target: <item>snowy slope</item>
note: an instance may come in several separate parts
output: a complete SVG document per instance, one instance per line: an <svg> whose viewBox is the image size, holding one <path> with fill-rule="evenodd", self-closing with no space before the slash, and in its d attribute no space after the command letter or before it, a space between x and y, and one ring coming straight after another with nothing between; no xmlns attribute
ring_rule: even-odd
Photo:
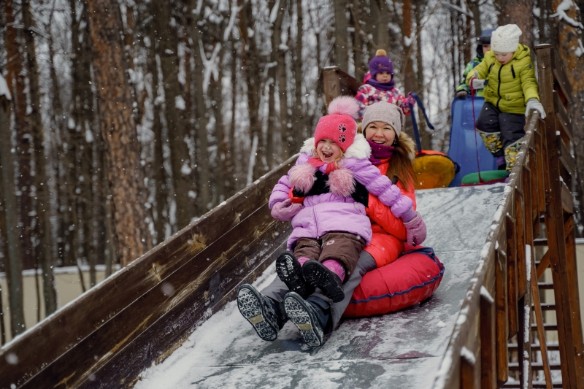
<svg viewBox="0 0 584 389"><path fill-rule="evenodd" d="M144 371L136 389L182 388L307 388L311 387L328 388L430 388L435 378L470 279L475 271L480 254L497 208L504 196L504 185L494 185L427 190L418 192L418 208L424 217L428 227L428 238L424 245L433 247L447 269L441 285L431 300L424 304L404 311L379 317L345 321L322 348L310 350L302 343L294 326L288 323L280 333L279 339L274 342L265 342L259 339L251 327L240 315L233 301L197 329L186 342L162 363ZM276 276L272 265L256 283L260 289Z"/></svg>

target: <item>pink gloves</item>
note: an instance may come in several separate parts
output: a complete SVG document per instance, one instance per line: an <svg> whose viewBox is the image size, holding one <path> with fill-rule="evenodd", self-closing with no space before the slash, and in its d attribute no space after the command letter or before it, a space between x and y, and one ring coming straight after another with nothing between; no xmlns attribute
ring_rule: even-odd
<svg viewBox="0 0 584 389"><path fill-rule="evenodd" d="M426 227L425 223L419 213L414 211L415 215L412 219L404 223L407 233L407 238L406 242L413 246L423 243L426 237Z"/></svg>
<svg viewBox="0 0 584 389"><path fill-rule="evenodd" d="M420 244L425 240L426 236L426 228L425 223L419 213L414 210L412 206L411 206L403 212L402 212L401 216L397 216L394 212L394 215L401 218L406 228L407 235L406 239L406 243L413 246Z"/></svg>
<svg viewBox="0 0 584 389"><path fill-rule="evenodd" d="M272 217L281 221L290 221L304 206L300 203L293 203L290 198L286 200L276 203L272 206L271 213Z"/></svg>

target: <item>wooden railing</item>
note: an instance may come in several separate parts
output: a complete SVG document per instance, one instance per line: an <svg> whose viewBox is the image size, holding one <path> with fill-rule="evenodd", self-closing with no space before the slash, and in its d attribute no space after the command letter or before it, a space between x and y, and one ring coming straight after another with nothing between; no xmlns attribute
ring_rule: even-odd
<svg viewBox="0 0 584 389"><path fill-rule="evenodd" d="M434 388L486 388L507 387L584 388L584 354L576 268L573 200L569 190L575 165L570 152L571 128L567 113L570 93L550 44L536 47L537 65L541 100L547 114L543 121L535 111L528 118L526 128L526 144L512 173L508 188L510 192L498 212L498 223L488 238L479 267L467 294L440 370L442 374L435 381Z"/></svg>

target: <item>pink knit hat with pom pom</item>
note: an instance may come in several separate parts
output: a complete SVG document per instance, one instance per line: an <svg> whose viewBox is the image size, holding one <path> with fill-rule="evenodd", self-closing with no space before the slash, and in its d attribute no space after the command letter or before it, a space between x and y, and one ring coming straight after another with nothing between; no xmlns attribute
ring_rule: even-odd
<svg viewBox="0 0 584 389"><path fill-rule="evenodd" d="M353 144L357 130L357 124L355 120L358 116L359 106L357 100L349 96L340 96L331 101L328 107L328 115L323 116L316 125L314 137L316 147L321 140L325 139L329 139L336 143L344 152Z"/></svg>

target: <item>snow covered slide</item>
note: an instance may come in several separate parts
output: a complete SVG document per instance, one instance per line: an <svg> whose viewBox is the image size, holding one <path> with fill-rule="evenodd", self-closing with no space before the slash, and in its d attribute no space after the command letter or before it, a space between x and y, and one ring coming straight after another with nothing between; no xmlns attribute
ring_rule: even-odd
<svg viewBox="0 0 584 389"><path fill-rule="evenodd" d="M162 387L185 388L214 388L219 387L262 388L321 387L325 388L360 387L431 388L437 374L471 279L477 268L486 237L492 229L493 218L504 196L504 185L425 190L418 193L418 206L428 225L427 245L433 247L446 266L446 272L441 285L430 300L422 305L400 312L377 317L345 321L322 348L312 350L304 346L294 326L288 322L275 342L265 342L259 339L251 327L240 315L234 302L229 303L194 332L181 348L174 352L166 361L143 372L136 388L157 388ZM260 287L276 276L272 265L257 282Z"/></svg>

